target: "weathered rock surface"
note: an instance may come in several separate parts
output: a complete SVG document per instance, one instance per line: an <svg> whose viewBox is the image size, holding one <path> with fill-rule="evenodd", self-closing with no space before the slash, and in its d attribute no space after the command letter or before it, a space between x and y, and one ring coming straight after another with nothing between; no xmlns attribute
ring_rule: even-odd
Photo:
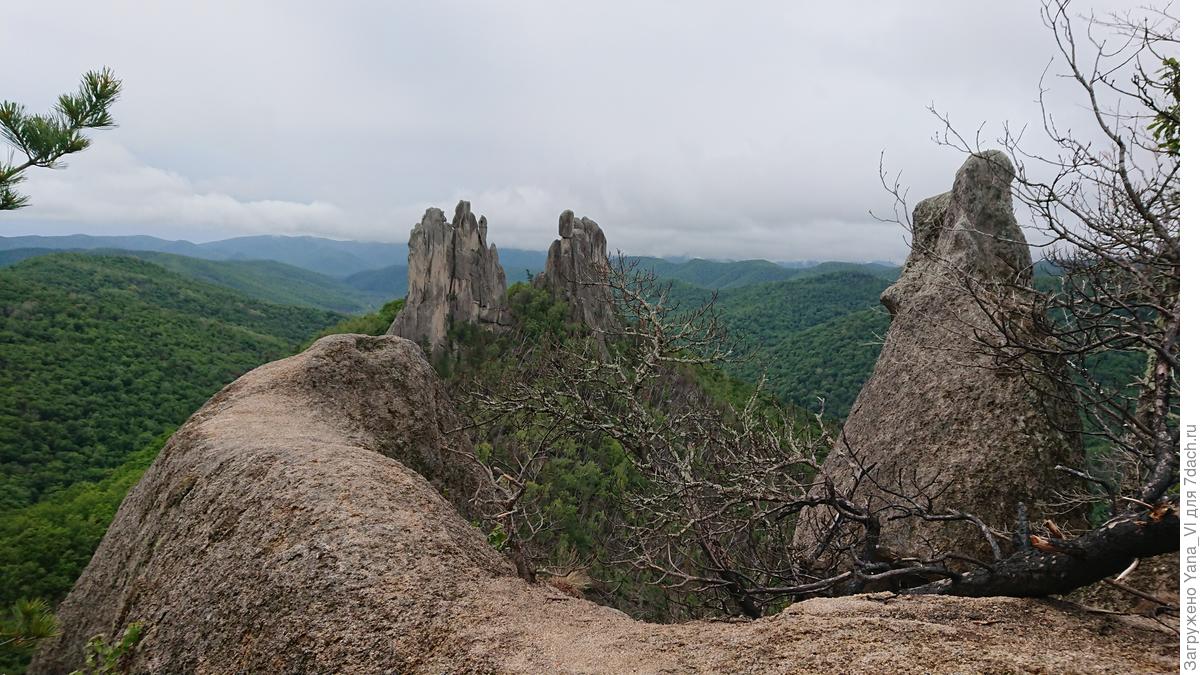
<svg viewBox="0 0 1200 675"><path fill-rule="evenodd" d="M610 288L596 283L605 281L609 268L606 238L598 224L588 218L576 218L572 210L566 210L559 217L559 239L554 241L549 248L545 270L535 278L535 285L547 289L566 302L570 307L572 321L588 327L598 334L614 330L618 327Z"/></svg>
<svg viewBox="0 0 1200 675"><path fill-rule="evenodd" d="M490 328L505 327L511 322L505 301L507 285L495 246L487 243L487 218L478 218L470 211L470 202L460 201L456 207L453 222L448 224L441 209L429 208L410 234L408 261L408 292L404 307L394 321L388 333L413 340L436 354L444 348L450 325L461 322L474 323Z"/></svg>
<svg viewBox="0 0 1200 675"><path fill-rule="evenodd" d="M59 610L64 635L46 646L33 663L32 673L61 673L79 664L83 640L94 634L114 635L131 622L142 621L146 631L132 663L134 673L597 672L895 672L1175 672L1178 667L1176 637L1156 631L1147 620L1088 614L1061 602L877 595L807 601L757 623L646 624L544 585L529 585L515 577L510 564L451 506L470 490L472 463L459 458L471 448L454 432L435 375L415 344L399 338L340 335L321 339L303 354L257 368L215 396L178 431L124 502L88 568Z"/></svg>
<svg viewBox="0 0 1200 675"><path fill-rule="evenodd" d="M1002 369L977 341L997 332L962 281L967 280L979 291L1002 289L1012 303L1009 309L1013 318L1028 310L1026 289L1032 277L1029 248L1012 211L1012 166L1001 152L970 157L957 173L952 191L920 202L914 210L913 250L898 281L883 293L881 300L892 314L892 322L872 376L861 391L845 423L838 447L825 466L846 487L859 466L872 466L876 486L866 481L857 494L858 500L879 505L898 501L887 490L911 494L921 485L929 495L941 494L935 505L974 513L992 526L1002 528L1014 525L1020 501L1027 505L1033 522L1038 522L1037 503L1054 498L1055 489L1076 487L1054 470L1055 464L1082 465L1082 447L1077 431L1080 419L1068 392L1042 378L1034 381L1015 369ZM953 549L990 560L990 550L973 526L913 521L888 522L883 545L898 554L927 556ZM811 531L799 541L817 550Z"/></svg>

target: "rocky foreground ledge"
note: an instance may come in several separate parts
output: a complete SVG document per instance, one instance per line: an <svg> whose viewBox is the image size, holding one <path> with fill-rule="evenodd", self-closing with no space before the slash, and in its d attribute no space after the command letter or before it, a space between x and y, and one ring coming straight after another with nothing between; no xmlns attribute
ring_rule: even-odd
<svg viewBox="0 0 1200 675"><path fill-rule="evenodd" d="M94 557L59 612L64 634L37 655L31 673L60 673L80 665L83 644L91 634L115 635L136 620L146 627L134 664L136 672L613 672L1176 672L1176 638L1135 619L1090 613L1057 601L873 595L800 602L779 615L751 623L696 622L674 625L647 624L547 586L525 584L456 509L473 484L468 463L455 452L470 448L454 428L450 409L434 373L415 344L402 338L341 335L323 338L302 354L260 367L223 390L182 426L123 504Z"/></svg>

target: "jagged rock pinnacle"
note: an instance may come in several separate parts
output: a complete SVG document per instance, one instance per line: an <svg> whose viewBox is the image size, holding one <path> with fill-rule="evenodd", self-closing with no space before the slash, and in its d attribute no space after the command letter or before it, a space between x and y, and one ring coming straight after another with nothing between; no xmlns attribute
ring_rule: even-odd
<svg viewBox="0 0 1200 675"><path fill-rule="evenodd" d="M487 220L481 216L477 221L468 201L460 201L456 207L453 222L448 224L441 209L429 208L410 234L408 261L408 293L404 307L394 321L388 333L411 339L437 355L444 347L450 325L459 322L475 323L492 328L504 327L510 323L505 297L507 285L495 245L487 244Z"/></svg>
<svg viewBox="0 0 1200 675"><path fill-rule="evenodd" d="M577 218L572 210L564 210L559 218L558 230L560 238L552 243L548 252L545 271L535 279L535 285L547 289L568 303L571 309L571 320L586 326L599 335L616 328L616 318L610 288L602 283L610 272L606 239L598 224L588 218Z"/></svg>

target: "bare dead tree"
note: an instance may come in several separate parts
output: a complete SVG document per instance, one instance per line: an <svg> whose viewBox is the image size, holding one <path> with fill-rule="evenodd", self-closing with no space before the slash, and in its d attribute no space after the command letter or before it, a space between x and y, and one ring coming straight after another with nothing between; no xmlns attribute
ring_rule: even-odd
<svg viewBox="0 0 1200 675"><path fill-rule="evenodd" d="M552 454L553 444L565 434L565 430L557 425L555 418L536 415L529 411L516 411L501 422L498 416L483 422L478 426L490 424L489 431L492 438L501 438L504 447L498 452L490 443L480 443L469 451L459 450L483 469L482 479L471 499L473 507L490 521L489 542L498 549L508 552L519 576L530 582L536 581L536 557L530 550L530 543L553 525L536 499L527 492Z"/></svg>
<svg viewBox="0 0 1200 675"><path fill-rule="evenodd" d="M1179 524L1171 505L1127 512L1079 538L1031 534L1027 523L1015 533L997 531L973 514L939 507L934 483L900 480L883 487L865 465L851 485L839 488L821 472L821 459L834 440L819 417L804 420L762 401L761 384L742 406L717 403L695 388L680 386L681 369L710 366L733 354L712 303L684 311L670 300L669 286L618 258L606 282L625 321L620 332L606 337L602 355L590 337L538 345L524 353L503 385L477 386L472 395L475 415L485 429L505 425L493 449L476 457L494 479L485 499L521 574L533 581L535 565L524 546L548 524L528 488L555 450L555 440L568 436L613 439L635 468L640 480L626 495L614 546L604 564L633 570L691 610L757 617L796 599L880 588L956 595L1041 595L1064 592L1122 571L1131 558L1161 552L1164 533ZM991 554L987 561L951 552L928 559L899 557L879 545L885 529L907 519L975 527ZM832 512L838 522L828 528L827 556L801 555L792 543L798 517L817 507ZM892 498L862 502L855 493L868 482Z"/></svg>
<svg viewBox="0 0 1200 675"><path fill-rule="evenodd" d="M792 600L816 594L853 592L873 584L902 582L910 586L941 578L957 578L962 563L988 565L965 556L947 555L928 560L896 558L879 547L880 533L885 524L908 518L975 524L1000 557L996 535L972 514L934 509L935 498L919 487L894 504L860 504L853 501L857 484L870 479L866 470L849 489L839 489L820 472L821 459L833 440L820 415L802 417L764 401L761 381L741 406L717 402L687 382L689 369L713 367L735 353L712 301L686 311L670 298L670 286L618 256L603 284L612 294L623 326L599 347L591 338L539 344L523 354L514 373L499 386L478 384L471 396L475 416L483 426L504 424L513 440L496 439L505 449L478 457L495 480L488 505L523 576L533 568L521 543L537 532L536 504L525 501L531 484L554 450L552 439L564 434L613 439L633 466L640 480L624 496L621 521L606 565L633 570L689 609L757 617ZM792 542L798 517L816 506L828 509L866 536L828 541L830 555L819 559L800 555ZM847 559L854 563L846 570L835 563Z"/></svg>

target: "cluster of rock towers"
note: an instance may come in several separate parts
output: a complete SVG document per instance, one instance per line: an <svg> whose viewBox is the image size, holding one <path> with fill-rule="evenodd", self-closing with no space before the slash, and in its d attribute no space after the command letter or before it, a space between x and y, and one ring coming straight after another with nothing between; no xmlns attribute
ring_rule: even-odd
<svg viewBox="0 0 1200 675"><path fill-rule="evenodd" d="M506 300L507 281L495 245L487 243L487 220L472 213L469 201L459 201L452 221L448 223L442 210L430 207L410 234L408 260L408 294L404 308L397 315L388 333L413 340L435 356L447 348L447 336L450 326L457 323L472 323L491 330L504 330L512 324ZM609 269L606 239L598 224L588 218L578 218L568 209L559 217L559 237L550 246L544 271L534 279L534 285L547 290L568 304L572 321L587 327L599 334L615 328L615 313L606 280Z"/></svg>
<svg viewBox="0 0 1200 675"><path fill-rule="evenodd" d="M1023 504L1032 518L1043 516L1037 503L1063 482L1055 465L1079 465L1082 457L1078 415L1069 392L1052 378L1033 384L1026 375L999 367L980 345L996 332L970 289L1004 289L1013 299L1005 313L1017 318L1031 309L1020 298L1031 291L1031 252L1012 210L1012 166L1001 152L972 155L956 174L952 190L920 202L914 211L912 251L898 280L881 295L893 320L872 376L863 388L823 470L856 499L882 509L900 493L936 494L943 508L968 512L996 526L1011 526ZM409 299L389 331L423 345L433 356L445 349L448 326L464 321L501 331L511 325L505 278L495 246L487 243L487 221L472 214L468 202L460 202L449 224L440 209L430 208L409 239ZM558 238L549 247L545 269L533 282L569 304L572 320L602 336L618 328L610 288L601 282L609 271L606 237L596 222L567 210L559 216ZM924 558L949 550L967 550L982 557L989 555L986 543L969 524L949 525L910 518L891 524L884 546L901 556ZM826 555L830 528L837 529L837 514L816 512L798 528L795 545L805 557ZM857 479L864 467L872 467L869 480ZM1060 523L1071 524L1071 514L1059 514Z"/></svg>
<svg viewBox="0 0 1200 675"><path fill-rule="evenodd" d="M893 320L873 373L859 395L824 469L846 491L858 482L854 499L879 507L895 500L895 493L937 494L943 508L968 512L996 526L1011 526L1023 504L1032 518L1042 517L1037 501L1063 482L1056 465L1078 466L1082 458L1079 417L1069 392L1051 378L1033 384L1026 375L999 367L979 345L995 332L977 298L968 289L1004 288L1013 301L1005 311L1014 318L1029 310L1020 289L1033 293L1031 253L1012 209L1012 166L1001 152L972 155L956 174L952 190L920 202L914 210L912 251L899 278L880 298ZM409 299L389 331L423 345L434 356L445 350L448 326L463 321L502 331L511 325L505 278L495 246L487 243L487 220L471 213L469 202L458 203L452 223L435 207L413 228L409 246ZM559 216L558 238L549 247L545 269L533 282L569 304L572 320L602 336L618 328L610 289L601 282L609 271L606 238L598 224L567 209ZM913 518L891 524L885 547L905 556L929 557L954 548L988 556L987 544L969 524L950 525ZM801 555L822 557L837 514L818 512L798 529L795 543ZM869 481L856 479L864 467L872 467ZM1058 514L1063 525L1072 523L1071 514Z"/></svg>

